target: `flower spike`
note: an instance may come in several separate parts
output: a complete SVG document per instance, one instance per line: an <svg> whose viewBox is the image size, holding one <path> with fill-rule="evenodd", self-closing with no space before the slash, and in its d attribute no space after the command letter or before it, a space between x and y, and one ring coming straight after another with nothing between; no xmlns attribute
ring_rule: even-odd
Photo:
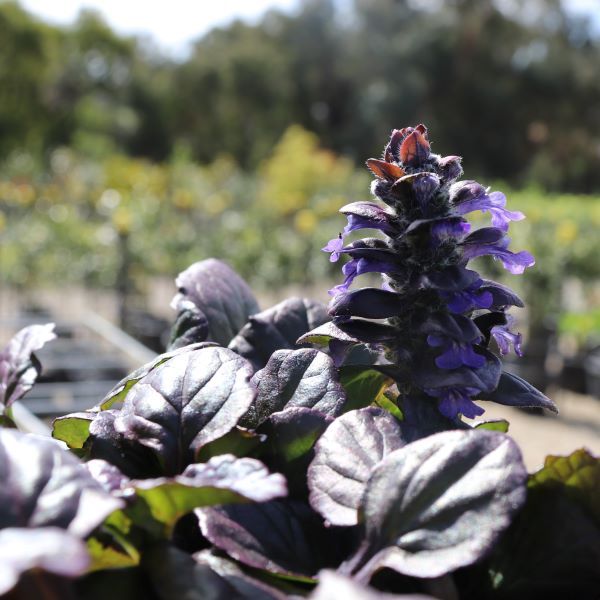
<svg viewBox="0 0 600 600"><path fill-rule="evenodd" d="M480 415L484 410L474 402L479 398L492 396L501 379L501 361L487 348L493 338L501 355L506 354L512 345L517 356L522 356L521 336L508 329L511 321L506 312L510 306L522 306L521 300L509 288L482 278L467 265L474 258L487 255L499 260L510 273L519 274L536 262L526 250L515 253L509 250L508 230L510 222L525 218L521 212L507 210L505 194L487 190L475 181L456 181L462 174L461 158L457 156L442 157L431 152L427 129L424 125L393 130L382 159L369 159L366 164L375 177L371 191L381 203L357 202L341 208L349 222L342 232L322 249L331 253L332 262L347 254L350 259L343 267L344 282L331 290L330 314L333 318L331 330L340 332L339 337L329 336L329 346L339 364L352 344L363 343L382 355L379 362L393 370L402 397L408 402L435 402L442 416L453 420ZM382 287L350 290L354 280L364 273L382 273ZM491 226L473 230L464 216L477 210L491 214ZM376 229L381 237L363 239L344 246L344 237L359 229Z"/></svg>

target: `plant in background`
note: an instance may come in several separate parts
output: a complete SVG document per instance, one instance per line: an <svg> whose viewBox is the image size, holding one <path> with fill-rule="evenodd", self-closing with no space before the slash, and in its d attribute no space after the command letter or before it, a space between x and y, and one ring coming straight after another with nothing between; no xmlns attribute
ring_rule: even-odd
<svg viewBox="0 0 600 600"><path fill-rule="evenodd" d="M385 204L355 203L342 209L350 220L344 233L326 246L335 256L349 254L344 283L334 288L330 309L305 298L291 298L261 312L248 284L227 265L213 258L194 264L179 275L173 306L177 314L168 351L125 377L92 409L55 419L52 435L70 448L16 431L10 418L0 421L0 592L13 599L34 597L142 599L205 598L246 600L410 598L488 600L573 597L594 600L600 585L600 514L597 501L600 478L600 461L583 449L567 457L548 457L543 469L528 477L517 445L506 433L507 421L469 424L461 417L481 414L477 399L554 409L552 402L520 378L501 372L500 361L487 347L494 337L502 354L511 346L520 353L520 337L508 327L507 307L522 304L513 292L467 268L468 260L486 253L498 258L511 272L521 272L534 261L528 253L508 251L507 223L523 216L505 209L503 195L488 192L474 182L456 183L461 171L459 158L432 155L424 126L395 131L382 159L368 161L377 178L373 191ZM38 369L31 353L52 337L50 328L21 332L0 357L0 373L5 406L32 384ZM384 273L384 287L348 290L355 276L368 272ZM463 215L473 210L490 211L493 225L471 232ZM386 235L344 245L344 235L367 226ZM327 348L327 352L306 345L307 341Z"/></svg>

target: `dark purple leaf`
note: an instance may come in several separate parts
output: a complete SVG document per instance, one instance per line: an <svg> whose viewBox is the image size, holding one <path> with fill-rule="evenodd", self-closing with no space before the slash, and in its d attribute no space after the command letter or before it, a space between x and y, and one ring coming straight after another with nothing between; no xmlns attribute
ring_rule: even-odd
<svg viewBox="0 0 600 600"><path fill-rule="evenodd" d="M481 567L482 582L477 586L480 591L487 592L486 587L491 591L485 596L506 600L514 598L559 600L570 598L581 600L596 600L600 586L600 528L580 504L568 494L566 486L535 486L529 490L526 505L496 546L491 556ZM463 574L470 577L472 583L474 576L467 571ZM598 505L598 493L596 489L594 499Z"/></svg>
<svg viewBox="0 0 600 600"><path fill-rule="evenodd" d="M259 312L259 306L251 290L244 280L224 262L214 259L209 259L195 263L177 276L176 281L178 292L172 302L172 307L179 311L180 305L186 301L192 302L206 317L208 321L208 339L224 346L228 344L247 321L249 316Z"/></svg>
<svg viewBox="0 0 600 600"><path fill-rule="evenodd" d="M362 505L364 513L366 543L351 563L355 570L361 567L358 578L366 582L375 571L387 567L406 575L418 577L437 577L471 564L489 553L502 532L508 527L513 517L525 502L527 473L518 448L510 437L500 433L482 430L443 432L409 444L387 456L374 470L368 482Z"/></svg>
<svg viewBox="0 0 600 600"><path fill-rule="evenodd" d="M332 298L328 310L329 314L335 317L346 316L356 316L371 319L378 319L390 317L400 314L406 309L406 296L393 292L375 288L363 288L350 292L338 294Z"/></svg>
<svg viewBox="0 0 600 600"><path fill-rule="evenodd" d="M8 407L27 393L33 386L41 370L41 366L35 357L34 352L41 349L46 343L56 338L54 331L55 325L51 323L44 325L32 325L20 330L0 353L0 406Z"/></svg>
<svg viewBox="0 0 600 600"><path fill-rule="evenodd" d="M440 271L435 271L424 274L421 278L424 287L429 287L444 291L460 291L474 284L480 278L477 272L458 266L449 266Z"/></svg>
<svg viewBox="0 0 600 600"><path fill-rule="evenodd" d="M279 473L271 474L260 460L249 458L237 458L229 454L211 458L207 463L198 463L189 465L182 474L171 478L163 478L139 480L131 480L127 485L134 490L136 497L143 499L153 519L164 526L165 531L169 533L179 518L196 508L224 504L252 502L264 502L287 495L286 479ZM133 513L132 520L142 527L148 524L141 521ZM145 519L145 512L140 512L141 518Z"/></svg>
<svg viewBox="0 0 600 600"><path fill-rule="evenodd" d="M338 251L341 254L346 254L356 259L364 258L375 262L389 264L391 269L401 269L400 263L396 252L392 249L382 240L376 238L371 241L371 237L351 243Z"/></svg>
<svg viewBox="0 0 600 600"><path fill-rule="evenodd" d="M471 244L493 244L503 239L506 233L497 227L484 227L479 229L478 229L472 233L465 239L463 243L468 245Z"/></svg>
<svg viewBox="0 0 600 600"><path fill-rule="evenodd" d="M124 504L106 493L77 458L62 448L59 443L49 438L25 434L14 430L0 429L0 528L13 527L59 527L79 536L86 536L112 512Z"/></svg>
<svg viewBox="0 0 600 600"><path fill-rule="evenodd" d="M473 321L485 338L485 345L489 344L492 329L494 326L507 324L507 315L503 312L499 312L493 311L484 313L474 318Z"/></svg>
<svg viewBox="0 0 600 600"><path fill-rule="evenodd" d="M541 392L524 380L516 375L506 372L502 372L497 388L493 391L487 392L483 392L478 395L478 399L492 401L504 405L520 407L544 408L556 413L558 413L558 409L552 400L547 397Z"/></svg>
<svg viewBox="0 0 600 600"><path fill-rule="evenodd" d="M341 330L332 322L328 322L306 333L298 338L297 343L301 344L308 343L322 346L326 346L333 340L349 344L361 344L360 340L355 338Z"/></svg>
<svg viewBox="0 0 600 600"><path fill-rule="evenodd" d="M430 596L419 594L401 595L384 593L372 588L361 585L352 579L348 577L332 571L325 570L319 573L319 584L308 598L311 600L419 600L437 600Z"/></svg>
<svg viewBox="0 0 600 600"><path fill-rule="evenodd" d="M114 419L114 429L126 439L151 449L161 463L164 475L175 475L195 460L195 454L202 446L221 437L235 427L239 419L249 408L257 391L250 381L253 371L248 362L230 350L219 347L205 347L173 357L167 362L157 367L137 383L127 395L121 410Z"/></svg>
<svg viewBox="0 0 600 600"><path fill-rule="evenodd" d="M343 546L335 528L325 528L319 515L302 503L290 500L275 500L267 503L230 505L218 508L204 508L196 510L201 530L205 537L230 556L248 566L267 570L272 573L310 578L322 568L337 565L349 548Z"/></svg>
<svg viewBox="0 0 600 600"><path fill-rule="evenodd" d="M335 416L340 413L346 399L345 393L339 380L337 370L329 356L315 349L301 349L297 350L279 350L272 355L265 368L255 374L252 381L257 386L257 397L241 423L245 427L256 428L272 414L287 408L297 407L312 408L328 416Z"/></svg>
<svg viewBox="0 0 600 600"><path fill-rule="evenodd" d="M163 470L158 457L151 449L134 441L127 439L115 429L115 420L119 413L115 410L109 409L96 414L94 419L89 426L89 436L84 445L84 450L91 459L101 459L116 466L125 476L138 478L155 477L163 474Z"/></svg>
<svg viewBox="0 0 600 600"><path fill-rule="evenodd" d="M85 467L96 482L98 482L105 491L118 494L128 486L131 480L125 475L114 465L102 459L93 459L84 463Z"/></svg>
<svg viewBox="0 0 600 600"><path fill-rule="evenodd" d="M450 227L464 223L464 219L461 217L444 216L435 218L414 220L405 230L404 235L421 233L423 229L435 227L437 225L449 225Z"/></svg>
<svg viewBox="0 0 600 600"><path fill-rule="evenodd" d="M365 343L380 343L392 340L398 337L397 329L391 326L381 323L355 318L345 320L340 320L335 322L336 327L345 333L353 339L357 339Z"/></svg>
<svg viewBox="0 0 600 600"><path fill-rule="evenodd" d="M445 312L439 312L431 315L421 324L420 331L425 334L447 337L458 341L471 342L482 337L481 331L477 327L470 318L460 315L455 315Z"/></svg>
<svg viewBox="0 0 600 600"><path fill-rule="evenodd" d="M258 428L258 433L268 436L263 450L260 456L269 466L272 470L283 473L287 479L291 497L306 497L307 493L306 471L314 455L313 449L314 445L326 428L332 423L333 419L313 409L305 408L288 408L273 414Z"/></svg>
<svg viewBox="0 0 600 600"><path fill-rule="evenodd" d="M450 419L441 414L438 407L438 401L426 395L421 395L416 394L402 398L402 411L404 415L403 430L407 442L412 442L425 437L444 431L456 429L470 429L470 426L465 423L458 418L454 419Z"/></svg>
<svg viewBox="0 0 600 600"><path fill-rule="evenodd" d="M321 325L329 320L325 307L320 303L308 299L290 298L260 313L251 316L247 323L230 343L229 348L249 360L256 370L263 368L275 351L282 349L297 349L299 342L298 338L305 333Z"/></svg>
<svg viewBox="0 0 600 600"><path fill-rule="evenodd" d="M244 600L244 596L237 593L235 587L213 570L210 566L196 562L190 555L165 542L148 547L144 553L142 565L151 580L154 594L159 600L173 600L177 599L194 600Z"/></svg>
<svg viewBox="0 0 600 600"><path fill-rule="evenodd" d="M509 288L496 282L486 280L482 280L482 286L480 287L480 291L486 291L492 294L493 299L492 304L493 307L498 310L511 306L523 307L524 304L517 294Z"/></svg>
<svg viewBox="0 0 600 600"><path fill-rule="evenodd" d="M169 360L177 356L203 348L216 346L211 342L203 342L195 344L188 345L159 355L153 360L140 367L125 377L112 388L98 405L91 409L91 413L109 409L116 404L123 401L128 393L135 384L152 371Z"/></svg>
<svg viewBox="0 0 600 600"><path fill-rule="evenodd" d="M90 559L84 542L72 534L58 527L43 527L32 529L17 527L9 527L0 530L0 595L7 593L16 585L21 575L32 569L42 570L57 575L68 577L76 577L83 574L89 566Z"/></svg>
<svg viewBox="0 0 600 600"><path fill-rule="evenodd" d="M272 587L263 582L253 578L247 574L234 562L205 550L194 554L193 558L197 564L207 566L226 580L240 595L240 597L246 600L286 600L287 597L283 592Z"/></svg>
<svg viewBox="0 0 600 600"><path fill-rule="evenodd" d="M479 349L479 353L485 356L487 360L484 366L480 368L473 368L463 367L455 369L438 369L435 365L433 354L425 357L416 365L412 374L415 384L423 389L430 389L448 387L465 387L476 388L488 393L493 391L497 387L501 371L501 362L497 357L487 350Z"/></svg>
<svg viewBox="0 0 600 600"><path fill-rule="evenodd" d="M169 351L178 349L193 343L205 342L209 334L209 324L206 316L192 301L183 301L178 304L178 312L176 320L172 328L170 339L168 346Z"/></svg>
<svg viewBox="0 0 600 600"><path fill-rule="evenodd" d="M333 525L355 525L358 521L358 508L368 480L373 469L385 456L405 445L400 423L386 411L375 407L369 407L347 413L336 419L327 429L315 446L315 457L310 466L307 475L310 492L309 498L311 506Z"/></svg>

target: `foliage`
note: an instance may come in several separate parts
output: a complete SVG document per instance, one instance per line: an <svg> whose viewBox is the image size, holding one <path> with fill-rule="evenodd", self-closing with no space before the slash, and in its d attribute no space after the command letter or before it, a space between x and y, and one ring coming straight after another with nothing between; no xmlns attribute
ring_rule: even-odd
<svg viewBox="0 0 600 600"><path fill-rule="evenodd" d="M160 165L116 154L93 162L65 148L53 152L49 173L16 161L5 165L0 188L0 232L3 248L2 282L23 287L55 282L81 282L91 286L114 287L123 267L128 281L143 291L146 275L173 274L192 262L194 256L220 255L242 274L263 285L305 282L323 277L329 268L311 251L326 235L326 225L332 225L338 203L355 198L356 190L367 184L364 174L357 173L349 162L319 149L315 137L295 126L288 131L263 166L263 176L253 176L241 171L232 160L222 156L205 168L181 159ZM291 172L314 183L299 185L300 179L288 176ZM265 252L264 238L268 235L270 252Z"/></svg>
<svg viewBox="0 0 600 600"><path fill-rule="evenodd" d="M397 120L408 122L428 121L438 132L439 150L455 147L470 163L472 171L487 178L503 178L518 186L531 179L549 189L590 193L599 187L599 124L595 107L600 103L600 85L596 76L600 49L597 32L569 11L569 2L538 0L532 6L488 0L460 0L432 3L383 0L304 0L292 15L271 11L255 25L238 22L211 31L196 41L189 56L174 61L159 53L147 40L118 36L96 12L83 11L71 27L63 28L39 22L13 1L0 2L0 38L3 44L0 65L0 158L32 153L39 161L60 144L96 158L116 152L163 161L183 150L199 161L208 164L219 151L228 153L245 168L257 168L290 124L297 123L317 134L326 147L359 160ZM502 136L489 135L502 129Z"/></svg>
<svg viewBox="0 0 600 600"><path fill-rule="evenodd" d="M178 277L174 305L178 311L169 351L131 373L90 410L56 419L51 440L0 427L0 593L8 597L114 598L325 599L346 595L349 599L424 598L560 598L572 590L583 600L594 599L599 583L600 534L596 499L600 461L582 449L565 458L549 456L543 469L528 477L517 444L505 433L507 422L466 424L461 415L475 406L469 397L449 408L408 387L401 352L391 362L382 351L380 332L398 322L377 323L390 306L410 309L389 290L367 291L369 301L347 306L365 308L369 319L353 331L359 339L339 329L340 294L328 307L336 321L330 323L325 308L308 299L291 299L258 314L252 291L227 264L211 259L193 265ZM487 326L483 320L471 319L474 300L495 302L500 313L517 298L507 287L463 276L466 253L443 271L427 271L414 290L429 292L418 300L434 332L417 327L411 342ZM442 167L459 163L424 153L424 129L395 131L387 161L370 161L370 168L408 198L414 184ZM468 375L472 381L487 381L479 398L506 404L554 408L553 403L524 380L507 375L467 374L466 368L422 363L412 370L428 377L427 395L445 368L453 383ZM33 352L53 336L48 328L21 331L0 356L3 372L32 384ZM454 188L453 196L491 210L502 235L506 217L517 218L469 181ZM417 236L429 235L429 225L407 219L392 222ZM374 219L387 237L392 232L378 205L372 204L364 219ZM293 343L328 341L337 335L342 345L323 351ZM483 334L471 350L496 366L500 359L481 347ZM519 271L531 258L522 253L518 259L501 256ZM462 223L463 217L446 215L436 221L447 234L447 219ZM441 207L433 191L419 206ZM432 319L430 307L438 317L445 310L462 317ZM349 341L359 350L345 355L339 351ZM494 227L471 232L480 241ZM359 213L341 209L353 218Z"/></svg>

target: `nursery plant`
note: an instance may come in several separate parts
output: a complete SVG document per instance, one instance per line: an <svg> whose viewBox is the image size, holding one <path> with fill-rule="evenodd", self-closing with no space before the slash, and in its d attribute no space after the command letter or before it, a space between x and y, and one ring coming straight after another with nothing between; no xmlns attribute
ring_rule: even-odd
<svg viewBox="0 0 600 600"><path fill-rule="evenodd" d="M506 422L481 420L488 402L557 411L552 401L524 380L502 369L502 355L521 352L521 335L513 329L509 308L523 306L518 296L504 285L481 278L470 261L490 255L516 276L535 264L528 251L509 251L508 227L525 216L506 208L506 197L462 176L461 158L434 154L424 125L394 130L381 159L369 159L374 199L341 207L349 224L324 247L334 261L346 256L343 282L332 289L329 307L305 298L291 298L261 312L249 286L226 264L213 258L194 264L177 277L173 306L177 314L167 352L130 374L87 411L57 418L52 440L20 432L15 426L11 407L33 385L40 368L34 352L53 338L52 326L32 326L18 333L0 356L0 557L0 593L9 598L277 599L362 600L397 598L478 599L597 598L600 587L600 462L583 448L566 457L549 456L541 470L529 475ZM474 230L464 216L478 210L490 215L491 225ZM366 273L381 273L380 286L353 289L354 280ZM377 236L346 241L364 228Z"/></svg>

